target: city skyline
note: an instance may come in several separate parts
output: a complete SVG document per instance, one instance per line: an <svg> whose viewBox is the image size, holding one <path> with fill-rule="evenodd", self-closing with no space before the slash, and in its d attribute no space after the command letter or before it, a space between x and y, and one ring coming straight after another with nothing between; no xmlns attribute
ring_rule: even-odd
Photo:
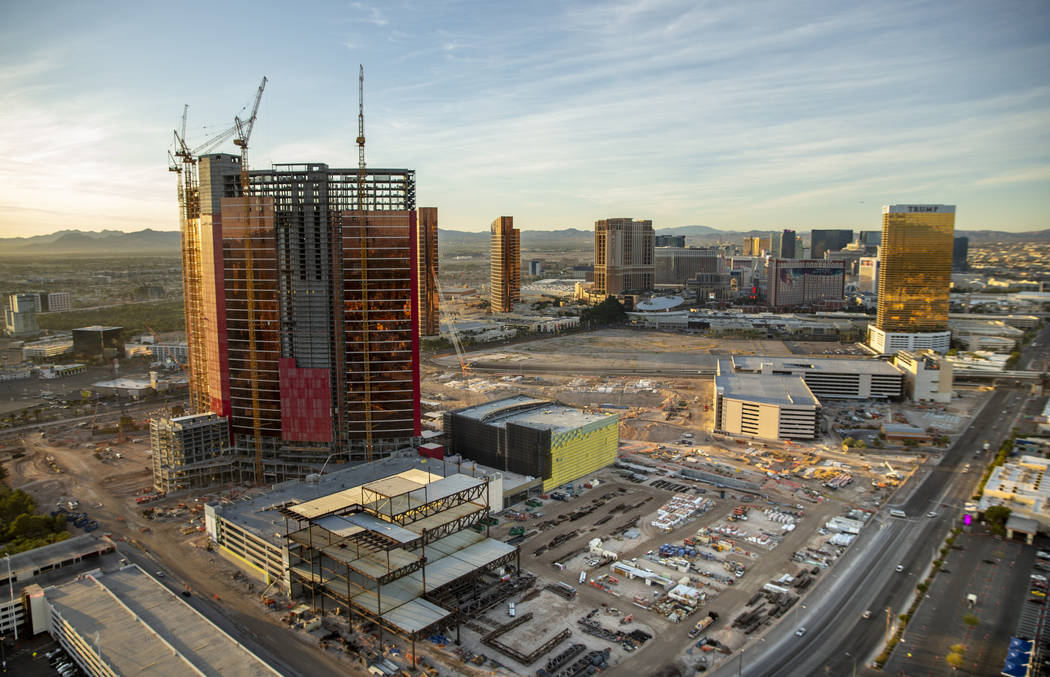
<svg viewBox="0 0 1050 677"><path fill-rule="evenodd" d="M513 213L522 230L590 229L595 220L643 213L657 229L700 224L731 231L830 228L878 229L879 205L903 202L960 204L958 229L1037 230L1050 226L1050 79L1036 67L1050 56L1050 8L1038 2L1019 3L1008 13L981 3L841 7L831 3L717 5L657 1L646 3L569 3L507 8L467 2L439 7L359 3L318 5L308 14L265 2L251 12L186 4L182 13L130 4L105 10L63 2L43 12L26 5L5 8L0 124L0 237L29 236L65 229L178 230L178 212L164 154L185 103L189 103L190 144L230 125L263 74L270 78L250 151L251 166L327 160L332 166L355 166L356 65L365 64L365 110L369 165L414 168L419 178L419 203L440 207L445 228L484 232L494 214ZM185 48L206 31L217 38Z"/></svg>

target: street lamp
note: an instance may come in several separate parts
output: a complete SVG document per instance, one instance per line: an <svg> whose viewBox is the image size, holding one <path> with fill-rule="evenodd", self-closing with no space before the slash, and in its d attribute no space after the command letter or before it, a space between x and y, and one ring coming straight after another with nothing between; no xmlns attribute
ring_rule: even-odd
<svg viewBox="0 0 1050 677"><path fill-rule="evenodd" d="M845 655L850 658L851 658L853 662L852 677L856 677L856 656L855 656L849 652L846 652Z"/></svg>
<svg viewBox="0 0 1050 677"><path fill-rule="evenodd" d="M805 605L799 604L796 608L794 620L796 627L798 623L798 618L799 608L803 609L807 608Z"/></svg>

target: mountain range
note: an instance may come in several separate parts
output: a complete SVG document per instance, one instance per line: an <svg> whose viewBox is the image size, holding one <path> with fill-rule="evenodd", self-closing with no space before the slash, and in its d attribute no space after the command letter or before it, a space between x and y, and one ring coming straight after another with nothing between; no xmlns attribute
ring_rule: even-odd
<svg viewBox="0 0 1050 677"><path fill-rule="evenodd" d="M62 230L50 234L23 238L0 238L0 257L25 256L41 257L79 255L104 255L113 257L155 255L179 255L180 232L144 229L132 232L109 230L94 232L75 230ZM521 249L530 252L586 250L593 247L593 231L574 228L561 229L526 229L521 232ZM687 245L700 246L724 242L741 242L744 237L767 235L771 230L730 231L698 225L656 229L657 234L686 235ZM1050 228L1038 231L1010 232L990 230L955 230L956 236L967 236L972 245L1000 242L1009 243L1025 242L1050 243ZM444 254L486 251L490 233L440 229L438 239Z"/></svg>

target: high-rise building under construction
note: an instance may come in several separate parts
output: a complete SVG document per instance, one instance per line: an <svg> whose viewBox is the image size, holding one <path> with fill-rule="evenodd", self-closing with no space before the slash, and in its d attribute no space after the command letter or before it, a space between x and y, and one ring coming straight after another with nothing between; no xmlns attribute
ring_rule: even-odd
<svg viewBox="0 0 1050 677"><path fill-rule="evenodd" d="M419 207L418 212L418 243L417 248L419 295L419 332L421 336L436 336L440 333L439 312L438 263L438 219L436 207Z"/></svg>
<svg viewBox="0 0 1050 677"><path fill-rule="evenodd" d="M320 163L279 165L250 172L248 201L240 197L239 157L217 153L199 159L199 219L183 219L183 250L192 407L198 412L212 412L229 418L233 463L250 468L261 453L265 482L300 475L312 464L322 463L332 454L345 461L368 460L408 446L419 433L419 375L417 245L414 171L369 168L360 182L357 169L335 169Z"/></svg>
<svg viewBox="0 0 1050 677"><path fill-rule="evenodd" d="M513 216L501 216L492 222L490 240L490 313L512 312L515 303L520 302L520 231L513 227Z"/></svg>
<svg viewBox="0 0 1050 677"><path fill-rule="evenodd" d="M888 354L903 350L933 349L943 353L949 349L950 335L948 328L949 295L951 278L955 209L954 205L921 205L910 204L884 206L881 242L876 324L869 326L869 345L879 353Z"/></svg>
<svg viewBox="0 0 1050 677"><path fill-rule="evenodd" d="M594 267L594 294L601 296L650 291L654 288L655 263L654 242L655 236L651 220L636 221L631 218L615 218L595 221Z"/></svg>

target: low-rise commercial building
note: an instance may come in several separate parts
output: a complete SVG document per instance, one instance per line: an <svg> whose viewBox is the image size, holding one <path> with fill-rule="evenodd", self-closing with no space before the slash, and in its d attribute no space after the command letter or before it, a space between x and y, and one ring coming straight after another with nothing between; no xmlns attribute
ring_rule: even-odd
<svg viewBox="0 0 1050 677"><path fill-rule="evenodd" d="M22 349L22 355L24 360L45 359L52 358L70 352L73 346L72 337L66 336L25 343Z"/></svg>
<svg viewBox="0 0 1050 677"><path fill-rule="evenodd" d="M1046 476L1050 468L1050 459L1025 454L1018 459L993 468L985 486L979 509L983 511L994 505L1010 507L1012 515L1037 521L1044 532L1050 530L1050 482Z"/></svg>
<svg viewBox="0 0 1050 677"><path fill-rule="evenodd" d="M617 416L613 414L591 413L551 401L519 395L444 413L444 429L450 451L494 468L543 478L543 490L549 490L612 464L616 458L619 441Z"/></svg>
<svg viewBox="0 0 1050 677"><path fill-rule="evenodd" d="M909 351L899 351L894 359L894 365L904 372L907 391L912 400L916 402L928 401L947 403L951 402L953 379L953 368L952 363L939 354L931 350L917 352Z"/></svg>

